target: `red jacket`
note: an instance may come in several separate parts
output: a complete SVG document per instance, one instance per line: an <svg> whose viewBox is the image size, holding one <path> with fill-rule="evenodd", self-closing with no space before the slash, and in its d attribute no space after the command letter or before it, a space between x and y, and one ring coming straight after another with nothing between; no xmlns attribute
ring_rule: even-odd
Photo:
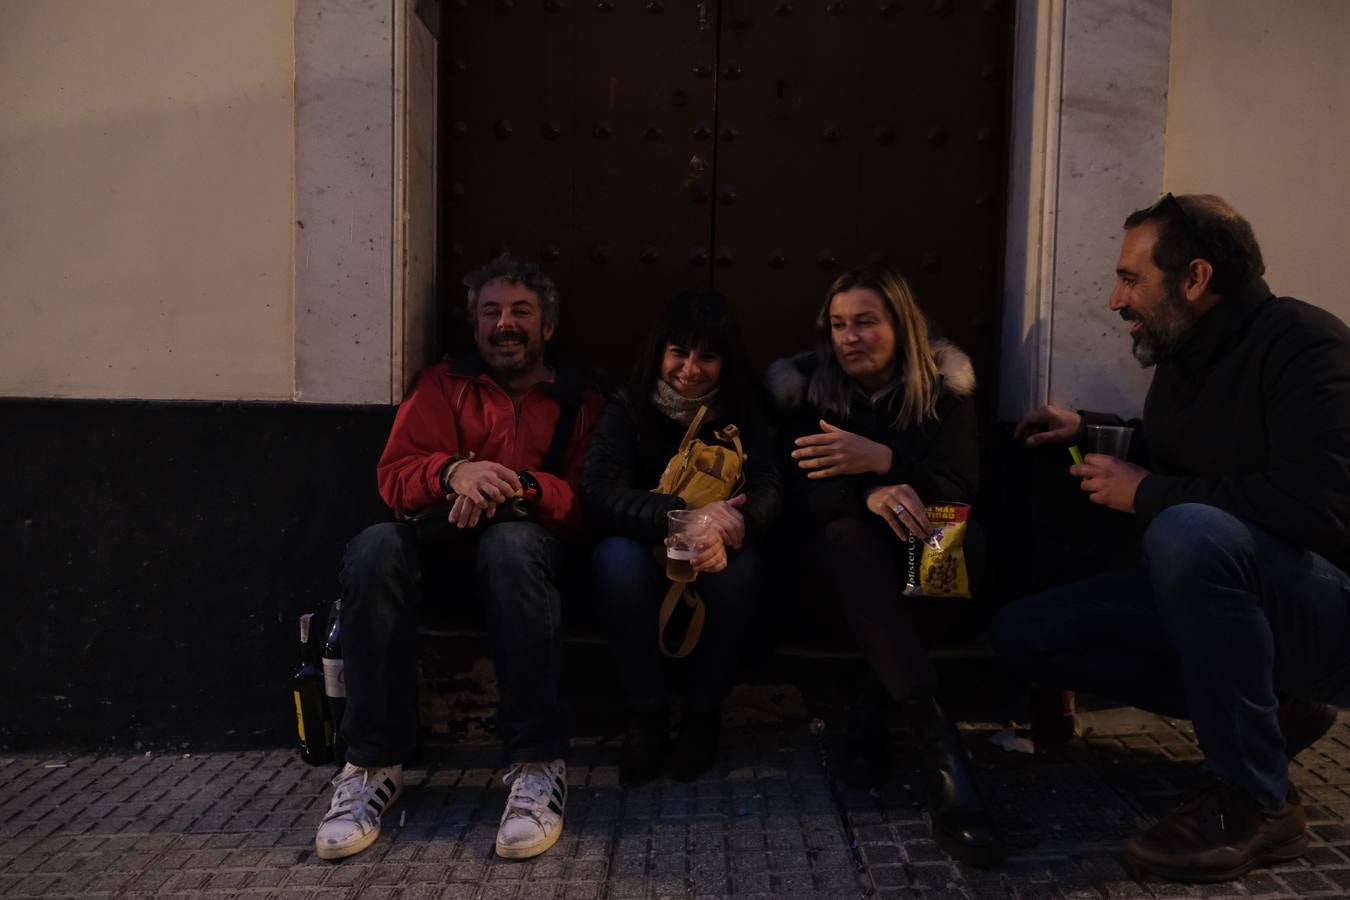
<svg viewBox="0 0 1350 900"><path fill-rule="evenodd" d="M539 520L546 524L573 526L579 523L581 476L588 442L605 402L597 391L585 390L564 462L564 477L538 469L548 451L561 408L549 384L535 385L520 401L518 409L506 392L484 371L476 359L435 364L419 372L411 391L401 405L376 470L381 497L397 513L410 515L447 501L438 479L443 466L454 456L469 456L498 463L516 471L529 470L540 483Z"/></svg>

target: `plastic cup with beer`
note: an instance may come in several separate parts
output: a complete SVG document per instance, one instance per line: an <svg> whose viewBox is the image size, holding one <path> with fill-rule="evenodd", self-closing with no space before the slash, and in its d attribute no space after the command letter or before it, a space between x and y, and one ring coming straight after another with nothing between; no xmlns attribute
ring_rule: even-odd
<svg viewBox="0 0 1350 900"><path fill-rule="evenodd" d="M666 543L666 576L674 582L693 582L697 574L693 568L693 561L697 554L697 544L707 535L712 522L709 516L696 510L672 510L667 513L668 525L668 539Z"/></svg>

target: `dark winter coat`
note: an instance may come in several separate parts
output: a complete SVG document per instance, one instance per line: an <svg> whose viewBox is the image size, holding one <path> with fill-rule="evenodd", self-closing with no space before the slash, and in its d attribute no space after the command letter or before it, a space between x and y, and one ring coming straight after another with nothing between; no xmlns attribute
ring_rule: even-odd
<svg viewBox="0 0 1350 900"><path fill-rule="evenodd" d="M888 446L892 452L892 467L885 475L867 474L808 479L805 472L786 454L782 462L788 502L794 516L818 524L842 517L868 517L864 495L873 487L885 484L909 484L927 505L946 501L971 503L978 486L979 470L978 430L973 395L976 380L969 356L947 341L935 341L933 347L940 374L936 417L916 426L897 430L892 424L899 399L892 393L891 402L875 407L860 388L854 392L847 416L841 421L814 408L807 399L807 388L816 364L814 352L776 361L769 369L767 385L784 417L780 422L787 454L797 437L820 432L820 420Z"/></svg>
<svg viewBox="0 0 1350 900"><path fill-rule="evenodd" d="M583 497L588 525L596 536L623 535L645 543L658 543L666 536L666 512L686 507L680 497L652 492L677 449L688 427L661 413L647 397L636 401L625 388L614 393L592 435L583 477ZM741 511L746 521L747 543L767 530L780 511L782 490L776 459L776 440L767 411L756 408L745 421L736 421L747 458L744 469L746 502ZM728 422L708 416L700 428L699 439L714 443L713 433Z"/></svg>
<svg viewBox="0 0 1350 900"><path fill-rule="evenodd" d="M1350 571L1350 330L1332 314L1296 299L1275 297L1263 280L1257 279L1235 294L1225 298L1201 318L1175 357L1159 362L1145 402L1141 452L1130 456L1152 473L1141 482L1135 497L1136 515L1145 524L1168 506L1184 503L1208 504L1254 523L1294 545L1320 554L1345 571ZM1086 422L1109 421L1113 418L1087 413Z"/></svg>

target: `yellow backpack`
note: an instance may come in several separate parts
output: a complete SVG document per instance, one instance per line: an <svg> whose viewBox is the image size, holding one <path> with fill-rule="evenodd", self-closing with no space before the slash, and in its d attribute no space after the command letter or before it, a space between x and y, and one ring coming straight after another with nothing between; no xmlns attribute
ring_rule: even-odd
<svg viewBox="0 0 1350 900"><path fill-rule="evenodd" d="M698 431L708 411L707 406L701 406L691 423L676 453L668 463L659 481L656 492L680 496L691 510L715 501L728 499L743 486L744 478L743 467L746 458L736 425L728 425L714 433L715 437L729 446L707 444L697 438Z"/></svg>
<svg viewBox="0 0 1350 900"><path fill-rule="evenodd" d="M728 499L743 487L745 455L736 425L727 425L713 433L725 445L707 444L696 437L709 409L701 406L691 423L677 451L665 468L655 491L681 497L692 510L713 502ZM663 655L674 658L686 657L693 650L699 640L706 616L705 605L692 583L672 582L661 605L658 620L658 647ZM672 652L666 646L664 639L665 629L681 598L693 611L688 628L679 648Z"/></svg>

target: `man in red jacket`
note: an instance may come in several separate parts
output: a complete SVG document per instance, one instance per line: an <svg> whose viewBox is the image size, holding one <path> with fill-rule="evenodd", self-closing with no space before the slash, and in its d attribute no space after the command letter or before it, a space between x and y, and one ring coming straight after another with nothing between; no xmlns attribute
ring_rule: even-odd
<svg viewBox="0 0 1350 900"><path fill-rule="evenodd" d="M424 574L443 570L455 594L475 594L484 607L501 698L497 718L509 769L504 781L512 788L497 832L496 853L509 858L530 858L552 847L561 831L567 790L564 759L568 744L565 712L558 697L561 605L556 584L561 538L578 525L580 479L588 438L604 402L598 393L582 389L577 374L549 366L543 353L557 326L559 294L541 268L503 256L466 278L468 311L478 355L436 364L421 372L399 410L377 470L380 493L401 520L368 527L347 547L341 578L341 627L348 697L341 730L347 745L346 765L333 782L337 788L314 841L319 857L335 859L355 854L376 841L382 815L402 792L402 763L413 753L417 729L415 615L423 594ZM434 521L453 536L450 541L420 539L410 517L449 505Z"/></svg>

